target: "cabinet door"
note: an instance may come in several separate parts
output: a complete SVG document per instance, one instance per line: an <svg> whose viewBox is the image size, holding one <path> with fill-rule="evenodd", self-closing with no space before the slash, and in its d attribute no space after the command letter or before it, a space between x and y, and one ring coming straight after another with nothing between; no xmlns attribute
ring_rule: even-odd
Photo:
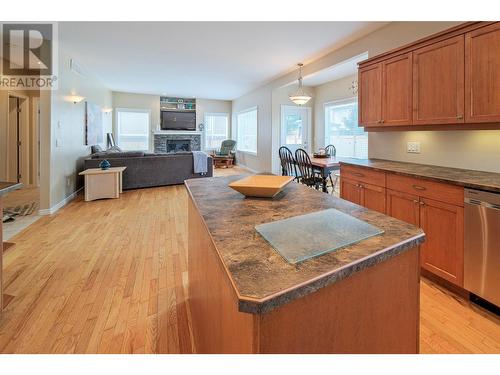
<svg viewBox="0 0 500 375"><path fill-rule="evenodd" d="M460 35L413 51L413 124L455 124L464 122L464 36Z"/></svg>
<svg viewBox="0 0 500 375"><path fill-rule="evenodd" d="M382 87L382 125L410 125L412 121L412 52L398 56L383 62Z"/></svg>
<svg viewBox="0 0 500 375"><path fill-rule="evenodd" d="M385 188L373 185L363 183L360 184L361 190L361 205L369 209L377 211L385 214L386 210L386 195Z"/></svg>
<svg viewBox="0 0 500 375"><path fill-rule="evenodd" d="M463 243L464 239L463 232L463 207L456 206L428 199L421 198L420 215L420 224L426 235L425 241L421 246L421 263L422 267L439 276L459 286L463 286L463 258L464 254Z"/></svg>
<svg viewBox="0 0 500 375"><path fill-rule="evenodd" d="M396 191L387 189L386 200L387 198L387 215L406 222L413 225L418 226L420 225L419 212L420 205L419 204L419 198L418 196Z"/></svg>
<svg viewBox="0 0 500 375"><path fill-rule="evenodd" d="M358 119L359 117L359 126L380 126L382 118L381 110L382 96L382 64L375 64L359 69L358 76L359 100Z"/></svg>
<svg viewBox="0 0 500 375"><path fill-rule="evenodd" d="M466 122L470 123L491 122L500 122L500 22L483 28L467 33L465 37L465 94Z"/></svg>
<svg viewBox="0 0 500 375"><path fill-rule="evenodd" d="M361 194L361 190L360 186L358 182L341 177L340 195L342 199L344 199L362 206Z"/></svg>

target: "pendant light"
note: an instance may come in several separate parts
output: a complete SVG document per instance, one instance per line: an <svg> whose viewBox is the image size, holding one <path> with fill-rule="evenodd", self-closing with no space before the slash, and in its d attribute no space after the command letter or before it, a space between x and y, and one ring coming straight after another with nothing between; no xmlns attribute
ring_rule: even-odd
<svg viewBox="0 0 500 375"><path fill-rule="evenodd" d="M303 105L307 103L311 98L311 96L305 92L304 92L303 88L302 79L302 68L303 64L299 62L298 67L299 65L299 70L298 87L297 91L291 95L289 97L291 101L298 105Z"/></svg>

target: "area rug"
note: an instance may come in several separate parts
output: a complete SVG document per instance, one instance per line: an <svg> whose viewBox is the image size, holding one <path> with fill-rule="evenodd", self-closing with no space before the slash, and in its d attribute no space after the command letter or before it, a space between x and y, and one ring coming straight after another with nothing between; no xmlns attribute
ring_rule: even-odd
<svg viewBox="0 0 500 375"><path fill-rule="evenodd" d="M8 207L4 209L3 221L4 223L14 221L17 215L18 216L27 216L33 214L38 207L38 203L37 201L33 201L23 205L21 205L14 207Z"/></svg>

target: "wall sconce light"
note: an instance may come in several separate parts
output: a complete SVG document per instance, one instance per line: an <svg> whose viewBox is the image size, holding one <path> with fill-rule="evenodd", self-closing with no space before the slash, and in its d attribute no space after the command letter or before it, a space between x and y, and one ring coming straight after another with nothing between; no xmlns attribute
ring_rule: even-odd
<svg viewBox="0 0 500 375"><path fill-rule="evenodd" d="M112 112L114 110L111 108L103 108L102 111L103 113L108 114Z"/></svg>
<svg viewBox="0 0 500 375"><path fill-rule="evenodd" d="M81 96L72 95L67 97L67 100L74 103L75 104L77 104L81 102L86 98Z"/></svg>

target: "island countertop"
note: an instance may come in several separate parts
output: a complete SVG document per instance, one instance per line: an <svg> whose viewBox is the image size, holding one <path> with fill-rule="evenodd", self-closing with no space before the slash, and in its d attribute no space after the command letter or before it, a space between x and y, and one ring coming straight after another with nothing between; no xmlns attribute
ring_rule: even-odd
<svg viewBox="0 0 500 375"><path fill-rule="evenodd" d="M6 194L11 191L21 188L22 184L20 183L4 182L0 181L0 197Z"/></svg>
<svg viewBox="0 0 500 375"><path fill-rule="evenodd" d="M382 159L356 159L342 158L339 163L362 167L408 176L448 183L464 187L489 191L494 192L500 192L500 173L463 169L439 166L386 160Z"/></svg>
<svg viewBox="0 0 500 375"><path fill-rule="evenodd" d="M354 273L387 260L422 243L425 236L421 229L390 217L296 183L291 183L274 199L247 198L227 186L230 182L240 179L245 176L231 176L188 180L185 184L193 202L209 232L220 259L237 295L240 311L255 314L268 312L282 305L344 279ZM384 230L382 234L341 249L310 259L295 265L287 262L254 230L256 225L323 210L333 208L357 218Z"/></svg>

